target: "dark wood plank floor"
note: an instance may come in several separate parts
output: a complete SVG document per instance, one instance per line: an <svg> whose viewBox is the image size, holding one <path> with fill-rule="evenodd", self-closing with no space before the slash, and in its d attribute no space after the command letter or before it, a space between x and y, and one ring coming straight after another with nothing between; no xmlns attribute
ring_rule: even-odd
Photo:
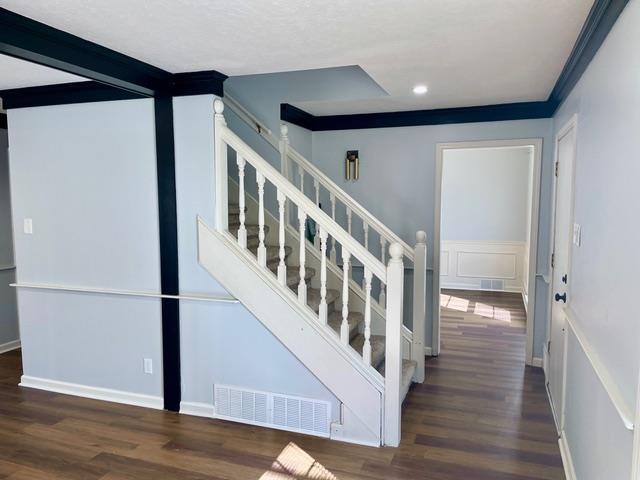
<svg viewBox="0 0 640 480"><path fill-rule="evenodd" d="M402 442L399 449L363 447L279 431L72 397L16 387L21 373L20 351L0 355L0 479L41 479L123 480L140 479L285 479L289 478L340 479L525 480L525 479L564 479L553 423L545 394L542 371L524 367L524 327L522 303L515 295L462 292L443 292L442 355L427 362L427 382L412 387L404 405ZM291 471L296 463L302 465L294 477L277 472ZM304 475L308 465L315 475Z"/></svg>

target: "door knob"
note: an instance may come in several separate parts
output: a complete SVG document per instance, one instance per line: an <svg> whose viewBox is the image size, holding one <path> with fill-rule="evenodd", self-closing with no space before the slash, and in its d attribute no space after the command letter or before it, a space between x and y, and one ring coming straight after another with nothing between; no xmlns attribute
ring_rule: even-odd
<svg viewBox="0 0 640 480"><path fill-rule="evenodd" d="M555 294L555 302L556 300L558 302L562 300L563 303L566 303L566 292L561 295L558 293Z"/></svg>

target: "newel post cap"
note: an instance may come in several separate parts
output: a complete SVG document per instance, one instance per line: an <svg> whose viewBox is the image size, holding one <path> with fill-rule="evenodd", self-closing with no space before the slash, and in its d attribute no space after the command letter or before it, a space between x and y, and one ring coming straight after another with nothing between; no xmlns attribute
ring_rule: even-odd
<svg viewBox="0 0 640 480"><path fill-rule="evenodd" d="M286 137L288 134L288 126L285 124L281 124L280 127L280 132L282 137Z"/></svg>
<svg viewBox="0 0 640 480"><path fill-rule="evenodd" d="M214 99L214 111L216 115L222 115L224 110L224 105L223 101L219 98Z"/></svg>
<svg viewBox="0 0 640 480"><path fill-rule="evenodd" d="M426 244L427 239L427 235L425 231L424 231L421 230L416 232L416 243L422 244Z"/></svg>
<svg viewBox="0 0 640 480"><path fill-rule="evenodd" d="M403 255L403 248L401 244L396 242L391 244L389 249L390 255L392 260L401 260Z"/></svg>

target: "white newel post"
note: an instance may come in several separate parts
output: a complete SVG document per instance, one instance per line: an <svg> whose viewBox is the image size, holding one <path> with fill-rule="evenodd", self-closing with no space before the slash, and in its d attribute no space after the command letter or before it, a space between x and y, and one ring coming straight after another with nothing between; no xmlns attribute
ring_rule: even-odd
<svg viewBox="0 0 640 480"><path fill-rule="evenodd" d="M221 136L221 126L226 126L226 122L223 115L224 105L221 99L217 98L214 101L214 132L215 154L214 164L215 186L215 225L217 230L222 231L228 230L228 196L227 192L228 186L227 147Z"/></svg>
<svg viewBox="0 0 640 480"><path fill-rule="evenodd" d="M384 443L388 446L398 446L401 438L401 399L402 341L403 309L403 291L404 269L402 258L404 248L398 243L393 243L389 249L390 257L387 269L386 323L385 382Z"/></svg>
<svg viewBox="0 0 640 480"><path fill-rule="evenodd" d="M425 378L425 353L424 348L426 313L426 263L427 247L426 242L427 236L425 231L418 231L416 234L416 244L414 248L414 267L413 290L413 324L412 328L413 332L412 358L417 364L413 379L414 382L423 383Z"/></svg>

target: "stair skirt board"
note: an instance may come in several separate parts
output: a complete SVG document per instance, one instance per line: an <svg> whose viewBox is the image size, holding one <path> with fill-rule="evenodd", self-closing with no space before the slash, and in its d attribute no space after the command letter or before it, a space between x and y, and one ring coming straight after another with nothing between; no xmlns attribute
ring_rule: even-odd
<svg viewBox="0 0 640 480"><path fill-rule="evenodd" d="M258 266L252 254L240 248L228 232L218 232L209 228L202 220L198 218L198 252L200 264L249 310L278 339L348 408L352 411L367 428L366 435L353 439L358 443L368 444L381 442L382 425L380 413L383 409L384 378L377 371L363 363L359 353L338 342L335 332L320 324L311 309L300 304L295 293L280 286L272 272ZM349 432L349 425L343 426Z"/></svg>

